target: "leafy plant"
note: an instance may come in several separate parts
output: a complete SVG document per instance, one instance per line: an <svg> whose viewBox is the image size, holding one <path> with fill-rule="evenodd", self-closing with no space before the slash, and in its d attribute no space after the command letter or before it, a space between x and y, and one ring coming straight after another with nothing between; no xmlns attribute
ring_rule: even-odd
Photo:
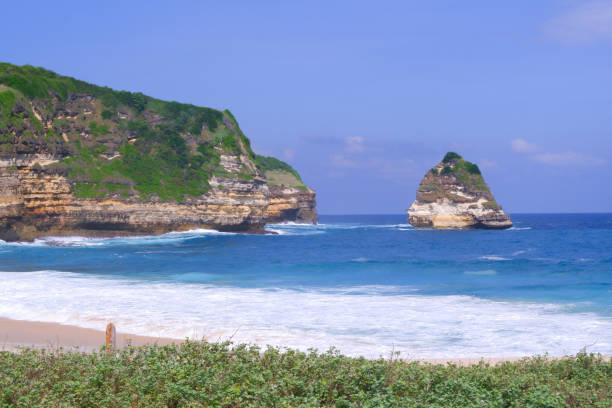
<svg viewBox="0 0 612 408"><path fill-rule="evenodd" d="M556 360L537 357L491 366L483 362L467 367L452 364L434 365L403 361L396 358L371 360L343 356L334 349L321 353L311 350L307 352L269 347L263 350L258 347L239 344L186 341L179 345L129 347L107 354L103 349L98 352L88 353L60 350L41 350L23 349L16 353L0 350L0 406L16 406L148 407L153 406L280 407L478 407L609 407L612 363L597 355L581 353L573 357Z"/></svg>

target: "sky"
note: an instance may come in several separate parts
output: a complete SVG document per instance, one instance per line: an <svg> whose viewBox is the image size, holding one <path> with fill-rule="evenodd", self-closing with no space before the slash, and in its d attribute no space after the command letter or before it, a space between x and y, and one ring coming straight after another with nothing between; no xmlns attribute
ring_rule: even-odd
<svg viewBox="0 0 612 408"><path fill-rule="evenodd" d="M72 2L60 1L7 2L2 9L0 61L45 67L61 74L117 89L142 92L154 97L233 111L257 153L278 157L294 166L307 184L316 191L320 214L401 214L413 202L421 177L450 150L479 165L497 200L508 213L543 212L612 212L612 0L592 1L551 0L477 1L223 1Z"/></svg>

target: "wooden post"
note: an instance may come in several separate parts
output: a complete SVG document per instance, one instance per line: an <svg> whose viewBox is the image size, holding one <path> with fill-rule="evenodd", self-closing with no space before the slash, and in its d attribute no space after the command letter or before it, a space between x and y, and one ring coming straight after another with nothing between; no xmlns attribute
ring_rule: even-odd
<svg viewBox="0 0 612 408"><path fill-rule="evenodd" d="M106 330L106 350L108 354L112 353L116 346L116 332L115 325L112 323L108 323Z"/></svg>

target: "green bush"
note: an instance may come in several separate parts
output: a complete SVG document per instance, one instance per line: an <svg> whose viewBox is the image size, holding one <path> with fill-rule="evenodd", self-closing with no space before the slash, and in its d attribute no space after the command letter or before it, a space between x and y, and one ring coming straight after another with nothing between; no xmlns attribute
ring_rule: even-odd
<svg viewBox="0 0 612 408"><path fill-rule="evenodd" d="M1 92L0 93L0 111L10 111L13 106L15 99L15 95L12 91L8 90L7 91Z"/></svg>
<svg viewBox="0 0 612 408"><path fill-rule="evenodd" d="M452 365L433 365L390 359L371 360L346 357L333 350L323 353L268 348L264 350L253 346L188 341L180 345L130 347L108 354L103 350L89 354L59 350L52 351L24 349L17 353L0 351L0 405L11 407L43 406L115 407L177 407L181 406L254 407L514 407L610 407L612 363L594 355L581 354L561 360L549 360L537 357L504 363L493 367L483 363L467 367Z"/></svg>
<svg viewBox="0 0 612 408"><path fill-rule="evenodd" d="M495 201L488 201L483 203L483 207L487 209L497 210L501 210L501 206Z"/></svg>
<svg viewBox="0 0 612 408"><path fill-rule="evenodd" d="M254 155L254 159L255 163L262 172L274 170L286 171L292 174L302 183L302 180L298 173L288 164L276 158L258 155Z"/></svg>
<svg viewBox="0 0 612 408"><path fill-rule="evenodd" d="M240 153L241 150L236 138L236 136L230 131L229 131L224 135L222 136L221 140L221 144L226 151L234 153Z"/></svg>
<svg viewBox="0 0 612 408"><path fill-rule="evenodd" d="M477 175L481 175L481 172L476 164L466 161L462 161L462 165L465 169L465 170L471 174Z"/></svg>
<svg viewBox="0 0 612 408"><path fill-rule="evenodd" d="M462 159L462 156L454 152L447 152L442 161L444 163L448 163Z"/></svg>
<svg viewBox="0 0 612 408"><path fill-rule="evenodd" d="M98 125L95 121L94 123L93 121L89 123L90 132L91 131L93 136L97 137L104 134L108 133L108 128L104 125Z"/></svg>

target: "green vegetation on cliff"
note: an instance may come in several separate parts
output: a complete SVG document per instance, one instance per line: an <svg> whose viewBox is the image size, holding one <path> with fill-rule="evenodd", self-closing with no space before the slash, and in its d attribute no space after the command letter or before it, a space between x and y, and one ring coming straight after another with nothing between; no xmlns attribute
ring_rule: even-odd
<svg viewBox="0 0 612 408"><path fill-rule="evenodd" d="M467 188L471 191L478 192L490 192L488 185L485 183L480 170L477 165L463 159L462 156L454 152L448 152L441 161L441 168L435 168L431 169L431 173L436 176L439 175L452 175Z"/></svg>
<svg viewBox="0 0 612 408"><path fill-rule="evenodd" d="M0 351L0 405L10 407L73 407L181 407L185 406L244 407L465 407L608 407L611 399L610 378L612 374L612 363L598 356L584 354L553 361L536 357L492 367L482 363L468 367L411 363L395 359L368 360L343 356L332 350L322 354L312 351L307 353L269 348L264 351L254 346L189 341L180 345L131 347L109 354L103 351L89 354L54 350L49 351L23 350L17 353Z"/></svg>
<svg viewBox="0 0 612 408"><path fill-rule="evenodd" d="M212 175L250 180L258 174L244 164L238 174L228 173L220 164L220 156L224 154L248 157L263 175L269 166L289 172L299 179L299 175L287 164L275 159L258 156L252 151L249 140L240 129L236 120L230 112L175 102L162 101L136 92L118 91L94 85L41 68L0 63L0 156L47 154L64 159L43 170L67 175L73 182L75 195L83 198L113 196L118 198L155 199L166 201L183 201L189 197L199 196L210 189L209 180Z"/></svg>

